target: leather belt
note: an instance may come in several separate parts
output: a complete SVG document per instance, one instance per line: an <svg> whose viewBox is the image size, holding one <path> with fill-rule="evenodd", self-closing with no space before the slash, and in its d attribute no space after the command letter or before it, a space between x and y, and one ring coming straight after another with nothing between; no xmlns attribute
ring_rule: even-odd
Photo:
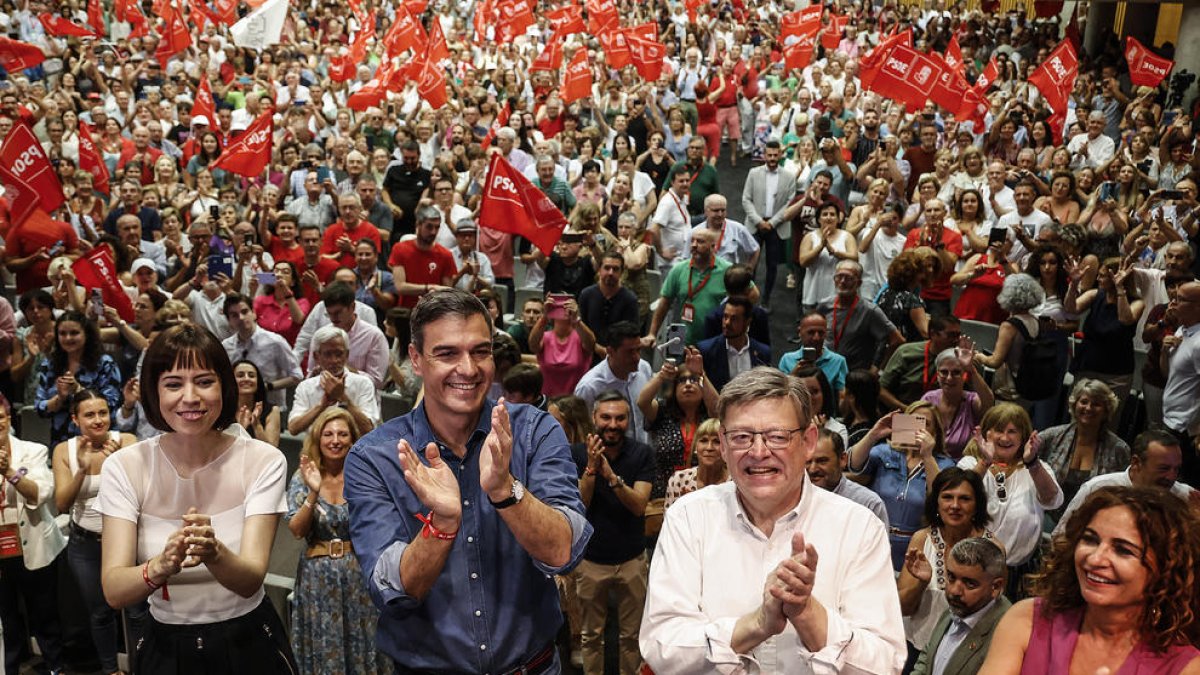
<svg viewBox="0 0 1200 675"><path fill-rule="evenodd" d="M910 537L914 535L916 531L908 531L892 526L889 529L889 533L894 535L901 536L906 536Z"/></svg>
<svg viewBox="0 0 1200 675"><path fill-rule="evenodd" d="M352 544L350 540L334 539L327 541L317 541L310 544L306 551L305 556L307 558L328 557L338 559L345 557L349 553L353 553Z"/></svg>
<svg viewBox="0 0 1200 675"><path fill-rule="evenodd" d="M73 521L71 521L69 525L69 530L71 534L77 535L82 538L94 541L101 541L101 533L92 531L82 527Z"/></svg>
<svg viewBox="0 0 1200 675"><path fill-rule="evenodd" d="M552 642L530 658L528 662L521 666L505 672L501 675L536 675L546 672L554 662L555 644L556 643Z"/></svg>

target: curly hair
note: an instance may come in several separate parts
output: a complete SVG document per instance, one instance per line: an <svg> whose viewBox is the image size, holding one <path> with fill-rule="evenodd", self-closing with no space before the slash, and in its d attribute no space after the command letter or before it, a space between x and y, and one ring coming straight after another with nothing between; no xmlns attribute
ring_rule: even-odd
<svg viewBox="0 0 1200 675"><path fill-rule="evenodd" d="M1002 288L997 298L997 302L1001 308L1013 314L1018 314L1027 312L1041 304L1045 299L1045 293L1037 279L1027 274L1020 273L1010 275L1004 280Z"/></svg>
<svg viewBox="0 0 1200 675"><path fill-rule="evenodd" d="M1041 262L1046 255L1054 255L1056 262L1055 291L1059 298L1065 297L1068 284L1068 274L1066 268L1066 255L1058 246L1051 244L1041 244L1027 258L1024 273L1035 279L1041 280Z"/></svg>
<svg viewBox="0 0 1200 675"><path fill-rule="evenodd" d="M1075 406L1081 397L1086 396L1094 402L1099 402L1104 405L1105 411L1102 423L1102 427L1115 415L1119 407L1119 401L1117 397L1107 384L1099 380L1085 378L1076 381L1069 396L1069 411L1072 421L1075 422Z"/></svg>
<svg viewBox="0 0 1200 675"><path fill-rule="evenodd" d="M924 270L923 263L924 256L915 249L909 249L901 252L889 265L887 271L887 278L888 286L897 290L910 290L914 288Z"/></svg>
<svg viewBox="0 0 1200 675"><path fill-rule="evenodd" d="M1042 611L1049 616L1086 606L1077 576L1075 559L1076 551L1085 530L1100 511L1115 508L1126 508L1132 515L1143 543L1142 563L1148 574L1143 605L1146 609L1139 620L1139 639L1161 653L1173 646L1200 643L1200 625L1195 612L1200 605L1200 583L1195 572L1200 565L1200 524L1190 512L1185 502L1163 490L1140 487L1111 486L1096 490L1069 518L1063 533L1054 539L1042 570L1033 577L1033 593L1043 598Z"/></svg>

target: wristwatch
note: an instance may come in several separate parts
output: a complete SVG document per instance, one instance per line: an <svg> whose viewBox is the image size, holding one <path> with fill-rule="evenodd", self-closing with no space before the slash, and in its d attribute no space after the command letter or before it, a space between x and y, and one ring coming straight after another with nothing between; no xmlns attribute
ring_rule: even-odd
<svg viewBox="0 0 1200 675"><path fill-rule="evenodd" d="M492 501L489 496L489 501L494 508L498 510L504 509L519 503L524 497L526 493L525 486L518 480L514 479L512 484L511 495L507 498L498 502Z"/></svg>

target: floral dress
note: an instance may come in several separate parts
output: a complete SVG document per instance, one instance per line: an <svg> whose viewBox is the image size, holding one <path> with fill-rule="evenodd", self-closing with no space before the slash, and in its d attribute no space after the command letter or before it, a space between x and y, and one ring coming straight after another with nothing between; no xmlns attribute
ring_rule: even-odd
<svg viewBox="0 0 1200 675"><path fill-rule="evenodd" d="M375 647L374 636L379 614L366 591L365 582L356 556L348 551L344 557L334 558L328 556L309 558L302 554L299 561L291 610L292 647L300 673L353 673L357 675L395 672L390 659ZM348 504L333 504L318 498L307 542L327 541L337 538L350 542ZM288 505L287 520L293 518L310 493L297 470L289 484L287 498Z"/></svg>

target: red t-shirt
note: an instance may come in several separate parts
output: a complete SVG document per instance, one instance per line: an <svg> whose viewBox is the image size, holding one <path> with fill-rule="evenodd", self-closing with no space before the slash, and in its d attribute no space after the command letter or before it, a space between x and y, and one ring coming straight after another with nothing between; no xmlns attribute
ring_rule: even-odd
<svg viewBox="0 0 1200 675"><path fill-rule="evenodd" d="M950 269L943 269L937 280L921 290L920 295L923 299L943 301L950 300L952 296L952 289L949 281L955 270L951 267ZM961 232L942 226L941 241L945 250L955 254L961 259L963 252ZM904 249L910 249L922 246L929 246L936 249L926 233L926 228L922 227L910 231L906 238Z"/></svg>
<svg viewBox="0 0 1200 675"><path fill-rule="evenodd" d="M45 216L39 216L34 213L22 223L10 229L6 237L8 258L24 258L33 254L43 247L49 250L61 241L64 247L61 254L77 251L79 243L78 238L73 227L67 223ZM16 272L16 293L19 295L29 290L46 286L48 282L48 268L52 258L36 259L32 265L23 270Z"/></svg>
<svg viewBox="0 0 1200 675"><path fill-rule="evenodd" d="M141 181L143 185L148 185L154 182L154 165L158 158L163 155L162 151L149 146L143 151L138 151L135 145L130 144L129 146L125 146L120 155L118 161L118 168L121 169L134 158L137 154L144 154L147 156L142 165L141 172Z"/></svg>
<svg viewBox="0 0 1200 675"><path fill-rule="evenodd" d="M347 236L355 246L362 238L373 240L377 251L381 251L381 239L378 229L373 224L366 220L361 220L354 228L347 230L342 220L335 222L326 229L322 239L321 254L325 256L339 254L337 240L343 236ZM339 265L353 268L356 263L354 253L341 253L337 261Z"/></svg>
<svg viewBox="0 0 1200 675"><path fill-rule="evenodd" d="M321 257L313 268L318 278L322 284L327 284L332 277L334 273L340 266L337 261L327 258ZM310 268L303 260L302 254L298 266L298 270L301 276L301 285L303 296L314 306L321 300L319 291L314 287L304 282L303 275Z"/></svg>
<svg viewBox="0 0 1200 675"><path fill-rule="evenodd" d="M298 272L305 269L303 247L297 244L290 248L286 248L282 240L277 237L273 237L268 248L268 252L276 263L284 261L292 262Z"/></svg>
<svg viewBox="0 0 1200 675"><path fill-rule="evenodd" d="M538 123L538 127L545 139L551 139L555 137L564 130L565 124L565 116L561 114L557 118L553 119L547 117Z"/></svg>
<svg viewBox="0 0 1200 675"><path fill-rule="evenodd" d="M404 267L405 282L419 284L442 284L446 277L451 277L458 272L452 255L449 250L436 243L428 251L418 248L416 240L398 242L393 248L388 261L390 267ZM415 306L418 296L400 295L400 306L411 308Z"/></svg>
<svg viewBox="0 0 1200 675"><path fill-rule="evenodd" d="M719 108L733 106L737 104L737 98L739 78L735 72L727 76L720 74L714 77L709 87L709 91L715 91L720 85L722 78L725 82L725 88L722 92L720 97L715 101L715 105Z"/></svg>

